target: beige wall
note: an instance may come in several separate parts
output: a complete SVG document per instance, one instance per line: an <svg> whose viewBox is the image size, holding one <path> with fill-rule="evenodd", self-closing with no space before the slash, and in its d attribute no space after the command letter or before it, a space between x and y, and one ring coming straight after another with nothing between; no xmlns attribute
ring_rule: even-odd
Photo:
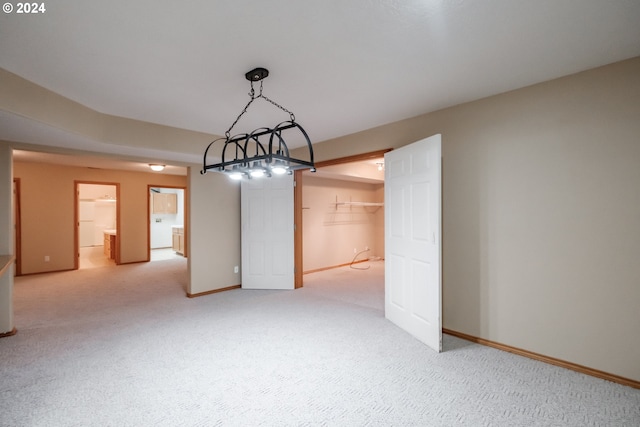
<svg viewBox="0 0 640 427"><path fill-rule="evenodd" d="M147 224L147 203L148 185L186 186L187 182L186 177L148 173L104 170L23 162L14 162L14 176L20 179L22 274L27 274L74 269L74 187L74 180L98 183L119 184L120 231L119 229L121 263L129 263L147 260L148 229ZM47 254L50 258L49 263L43 260Z"/></svg>
<svg viewBox="0 0 640 427"><path fill-rule="evenodd" d="M7 269L1 256L14 255L13 222L13 211L12 194L13 182L12 173L13 169L12 160L12 150L7 146L0 145L0 202L0 244L0 270L4 270L0 275L0 334L10 333L14 330L13 313L13 282L14 266L12 263Z"/></svg>
<svg viewBox="0 0 640 427"><path fill-rule="evenodd" d="M318 161L393 147L399 147L437 133L443 134L443 321L446 328L528 350L640 381L640 312L637 305L640 301L640 86L640 57L447 109L316 145L315 150Z"/></svg>
<svg viewBox="0 0 640 427"><path fill-rule="evenodd" d="M241 284L240 183L229 179L226 175L212 172L202 176L198 169L192 166L189 170L189 196L188 200L190 213L188 238L189 244L189 275L188 294L194 295ZM234 273L234 266L239 266L239 273Z"/></svg>
<svg viewBox="0 0 640 427"><path fill-rule="evenodd" d="M170 159L172 164L188 163L201 156L208 143L217 137L208 134L109 115L91 109L0 68L0 111L13 114L33 120L40 124L50 125L57 129L86 138L86 142L90 140L97 146L85 146L83 150L106 150L117 154L122 158L126 157L124 153L134 154L132 148L145 150L159 156L158 160ZM147 162L152 161L146 153Z"/></svg>
<svg viewBox="0 0 640 427"><path fill-rule="evenodd" d="M383 202L385 196L379 190L383 185L322 178L310 174L304 176L302 193L303 217L303 270L307 271L347 264L354 259L354 248L359 252L369 247L370 251L360 255L357 260L362 260L368 257L384 257L384 248L380 236L384 221L379 219L383 214L383 208L377 207L347 206L348 205L336 206L336 202Z"/></svg>

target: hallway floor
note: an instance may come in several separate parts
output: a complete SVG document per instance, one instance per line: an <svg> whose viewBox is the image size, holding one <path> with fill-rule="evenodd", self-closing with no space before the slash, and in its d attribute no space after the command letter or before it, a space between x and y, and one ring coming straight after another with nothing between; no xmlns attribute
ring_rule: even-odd
<svg viewBox="0 0 640 427"><path fill-rule="evenodd" d="M80 256L79 269L85 269L109 266L116 266L115 261L106 257L103 251L103 246L93 246L89 247L80 247ZM151 250L150 261L158 261L179 258L183 258L183 256L175 253L171 248L163 248L159 249L155 249Z"/></svg>
<svg viewBox="0 0 640 427"><path fill-rule="evenodd" d="M108 266L115 266L115 261L106 257L104 253L104 246L90 246L88 247L80 247L79 269L84 269L101 267Z"/></svg>

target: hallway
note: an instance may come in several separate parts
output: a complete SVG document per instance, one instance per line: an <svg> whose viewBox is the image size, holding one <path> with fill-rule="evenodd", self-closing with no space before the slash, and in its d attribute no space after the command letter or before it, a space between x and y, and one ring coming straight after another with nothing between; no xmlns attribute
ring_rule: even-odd
<svg viewBox="0 0 640 427"><path fill-rule="evenodd" d="M108 259L103 252L103 246L94 246L90 247L80 247L80 258L79 269L87 269L110 266L114 266L116 265L113 259ZM151 250L150 262L157 261L183 258L183 256L177 254L170 248L162 248L160 249L155 249Z"/></svg>

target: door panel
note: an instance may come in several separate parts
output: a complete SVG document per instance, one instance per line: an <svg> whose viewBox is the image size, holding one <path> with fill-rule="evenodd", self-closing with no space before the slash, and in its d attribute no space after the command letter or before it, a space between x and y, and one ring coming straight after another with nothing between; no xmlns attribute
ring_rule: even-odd
<svg viewBox="0 0 640 427"><path fill-rule="evenodd" d="M385 303L392 305L400 310L405 310L405 286L396 286L399 284L404 284L405 280L404 275L405 270L404 265L404 257L392 255L389 256L385 257L385 274L389 273L389 276L394 278L393 287L386 283L386 277L385 280ZM389 311L385 306L385 312Z"/></svg>
<svg viewBox="0 0 640 427"><path fill-rule="evenodd" d="M441 351L442 332L441 317L441 136L436 135L385 154L385 316L390 320L437 351Z"/></svg>
<svg viewBox="0 0 640 427"><path fill-rule="evenodd" d="M241 191L242 245L242 288L249 289L294 289L294 241L293 218L293 177L288 175L243 181Z"/></svg>

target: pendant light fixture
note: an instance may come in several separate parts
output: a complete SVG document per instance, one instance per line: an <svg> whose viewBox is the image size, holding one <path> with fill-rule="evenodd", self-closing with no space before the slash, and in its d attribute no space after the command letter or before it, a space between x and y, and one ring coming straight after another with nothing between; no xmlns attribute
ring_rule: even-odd
<svg viewBox="0 0 640 427"><path fill-rule="evenodd" d="M289 174L298 169L309 169L315 173L313 149L309 138L305 130L295 120L295 114L263 95L263 80L270 74L266 68L256 68L246 73L245 77L250 83L250 100L227 131L224 138L219 138L211 142L207 147L204 153L202 175L210 170L227 174L232 179L251 179L283 174ZM253 102L261 98L289 114L290 120L282 122L274 127L264 127L256 129L249 133L244 133L231 136L231 131ZM287 137L292 138L302 138L306 144L308 151L307 159L291 158L286 140ZM223 143L220 162L212 164L207 164L207 156L211 147L219 140ZM260 82L260 87L257 96L254 87L254 82Z"/></svg>

